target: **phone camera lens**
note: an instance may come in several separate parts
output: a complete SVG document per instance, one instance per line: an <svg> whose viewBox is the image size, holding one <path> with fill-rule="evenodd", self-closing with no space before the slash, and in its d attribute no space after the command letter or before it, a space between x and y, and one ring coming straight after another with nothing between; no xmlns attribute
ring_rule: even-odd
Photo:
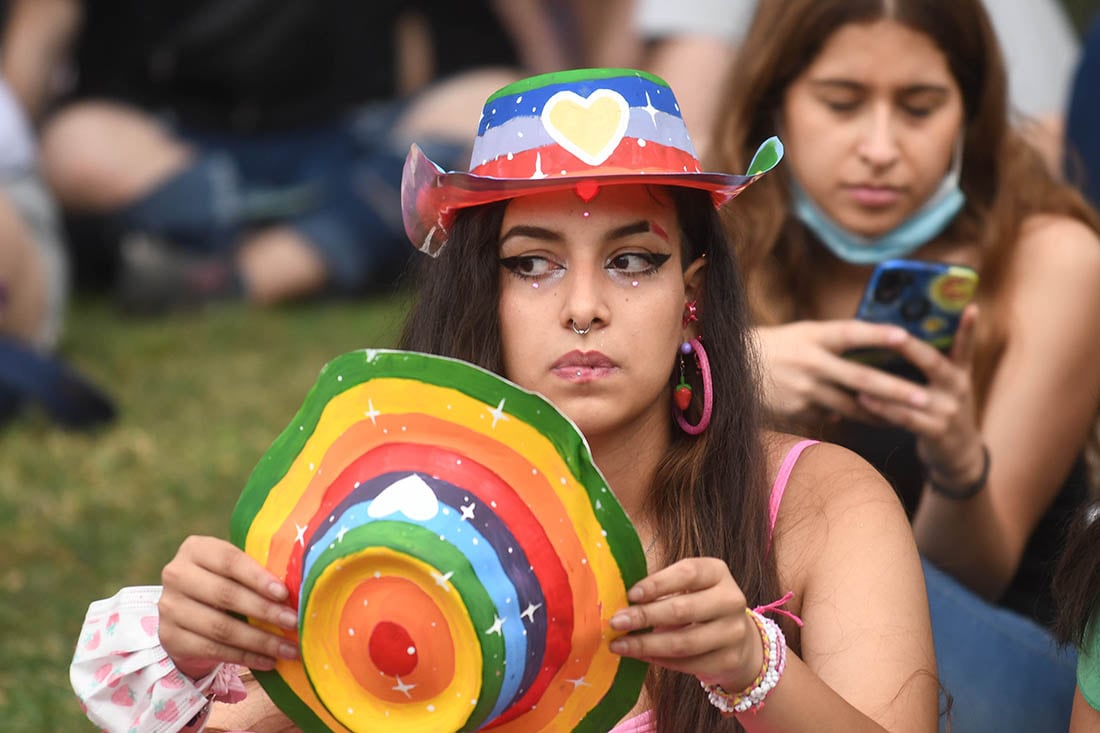
<svg viewBox="0 0 1100 733"><path fill-rule="evenodd" d="M901 314L903 318L909 321L915 321L923 318L930 312L930 302L924 298L917 298L905 301L901 307Z"/></svg>
<svg viewBox="0 0 1100 733"><path fill-rule="evenodd" d="M876 285L874 293L874 299L879 303L890 303L898 299L910 279L908 273L896 272L885 272L879 279Z"/></svg>

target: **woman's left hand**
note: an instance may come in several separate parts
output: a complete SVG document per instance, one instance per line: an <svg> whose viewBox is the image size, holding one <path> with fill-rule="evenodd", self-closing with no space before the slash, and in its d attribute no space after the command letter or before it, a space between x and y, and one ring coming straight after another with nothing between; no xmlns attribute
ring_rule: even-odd
<svg viewBox="0 0 1100 733"><path fill-rule="evenodd" d="M612 630L634 632L614 640L610 645L611 651L695 676L706 684L719 684L727 690L738 691L750 686L763 665L763 643L758 629L746 612L746 598L724 562L715 558L688 558L675 563L644 578L629 590L628 599L635 604L618 612L611 618Z"/></svg>
<svg viewBox="0 0 1100 733"><path fill-rule="evenodd" d="M889 400L871 393L861 393L858 398L860 404L871 413L888 422L913 432L917 437L917 451L928 470L942 479L961 486L971 483L982 472L982 438L978 429L971 377L973 363L975 334L978 312L977 306L972 304L963 312L950 356L946 356L929 344L911 337L895 348L899 354L918 368L926 377L928 382L921 397L904 403Z"/></svg>

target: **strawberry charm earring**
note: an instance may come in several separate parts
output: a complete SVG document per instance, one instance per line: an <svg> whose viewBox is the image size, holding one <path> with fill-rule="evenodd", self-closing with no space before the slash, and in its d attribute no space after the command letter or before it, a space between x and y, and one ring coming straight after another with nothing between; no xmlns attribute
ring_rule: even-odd
<svg viewBox="0 0 1100 733"><path fill-rule="evenodd" d="M674 417L679 427L686 433L697 436L709 426L713 408L713 385L708 357L699 338L691 338L680 345L680 379L673 392L673 398L675 406ZM694 361L703 385L703 398L702 411L698 423L692 424L687 421L685 414L692 401L693 393L692 387L687 382L685 376L685 356L694 356ZM696 300L686 304L682 322L685 329L689 323L698 321Z"/></svg>
<svg viewBox="0 0 1100 733"><path fill-rule="evenodd" d="M680 347L680 357L679 361L680 371L680 378L679 382L674 389L673 395L675 404L680 411L686 411L690 405L692 397L692 387L686 381L684 371L684 357L694 351L690 342L683 342Z"/></svg>
<svg viewBox="0 0 1100 733"><path fill-rule="evenodd" d="M692 387L686 381L684 373L684 357L693 353L693 346L688 340L680 345L680 381L674 389L674 402L681 412L686 411L691 402L692 394ZM697 301L693 300L685 304L684 312L682 318L682 327L686 328L690 322L698 322L697 309Z"/></svg>

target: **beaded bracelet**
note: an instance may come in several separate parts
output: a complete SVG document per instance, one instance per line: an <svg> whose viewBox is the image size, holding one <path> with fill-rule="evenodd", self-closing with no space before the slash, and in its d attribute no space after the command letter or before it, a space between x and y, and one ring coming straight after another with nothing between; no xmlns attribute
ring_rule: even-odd
<svg viewBox="0 0 1100 733"><path fill-rule="evenodd" d="M730 693L718 684L701 684L706 691L710 702L727 716L751 711L755 714L764 704L765 699L778 683L786 665L786 644L784 634L776 622L751 609L745 610L759 630L764 647L763 663L759 674L747 688L739 693Z"/></svg>

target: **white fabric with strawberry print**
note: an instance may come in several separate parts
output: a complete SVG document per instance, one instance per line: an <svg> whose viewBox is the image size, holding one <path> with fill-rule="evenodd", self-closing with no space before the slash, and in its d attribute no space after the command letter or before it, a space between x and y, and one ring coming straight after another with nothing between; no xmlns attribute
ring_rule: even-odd
<svg viewBox="0 0 1100 733"><path fill-rule="evenodd" d="M222 664L202 680L193 681L177 669L160 644L158 634L159 619L157 605L161 592L161 586L126 587L111 598L92 603L86 615L70 669L70 681L89 719L108 733L176 733L202 730L207 717L203 714L213 687L217 698L235 702L244 696L235 670L226 670ZM224 679L227 672L237 684Z"/></svg>

